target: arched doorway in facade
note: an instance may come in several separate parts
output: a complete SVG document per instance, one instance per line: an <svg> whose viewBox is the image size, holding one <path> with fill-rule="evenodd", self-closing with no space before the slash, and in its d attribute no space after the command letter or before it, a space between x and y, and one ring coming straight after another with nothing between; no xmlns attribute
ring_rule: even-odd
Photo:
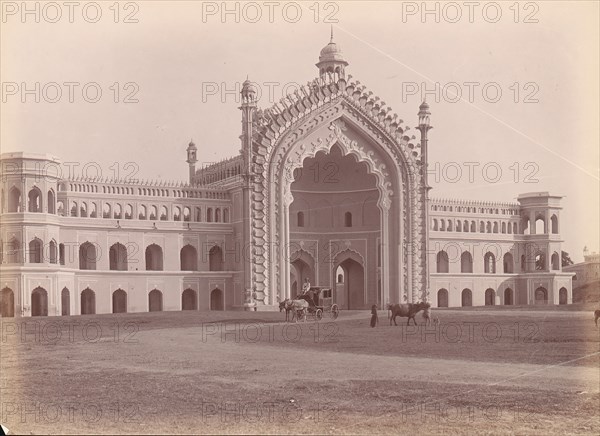
<svg viewBox="0 0 600 436"><path fill-rule="evenodd" d="M32 291L31 298L31 316L48 316L48 295L46 290L41 287L37 287Z"/></svg>
<svg viewBox="0 0 600 436"><path fill-rule="evenodd" d="M290 260L291 264L290 271L290 280L291 286L290 297L294 298L302 292L304 282L307 277L312 286L319 285L315 280L315 273L314 268L315 264L314 260L310 254L304 250L299 250L292 254Z"/></svg>
<svg viewBox="0 0 600 436"><path fill-rule="evenodd" d="M40 239L36 237L29 242L29 263L43 263L43 244Z"/></svg>
<svg viewBox="0 0 600 436"><path fill-rule="evenodd" d="M96 270L96 265L98 257L98 253L96 248L96 244L93 244L89 242L86 242L80 245L79 252L79 269L84 270Z"/></svg>
<svg viewBox="0 0 600 436"><path fill-rule="evenodd" d="M568 292L566 288L565 287L561 287L559 291L559 304L562 305L567 304L568 302Z"/></svg>
<svg viewBox="0 0 600 436"><path fill-rule="evenodd" d="M113 292L112 297L112 313L127 313L127 294L123 289L118 289Z"/></svg>
<svg viewBox="0 0 600 436"><path fill-rule="evenodd" d="M220 311L224 310L223 292L218 288L216 288L211 291L210 298L210 310L216 310Z"/></svg>
<svg viewBox="0 0 600 436"><path fill-rule="evenodd" d="M513 294L513 290L510 288L506 288L504 292L504 305L513 305L514 303Z"/></svg>
<svg viewBox="0 0 600 436"><path fill-rule="evenodd" d="M338 268L342 268L344 283L336 285L336 290L335 301L340 308L348 310L365 309L365 299L366 295L365 282L365 273L362 259L357 253L347 250L336 255L333 271L333 280L337 279L338 273Z"/></svg>
<svg viewBox="0 0 600 436"><path fill-rule="evenodd" d="M486 306L490 306L495 305L495 290L491 288L487 288L485 292L485 304Z"/></svg>
<svg viewBox="0 0 600 436"><path fill-rule="evenodd" d="M128 267L128 258L127 249L124 245L119 243L115 243L110 247L109 252L109 269L119 271L127 271Z"/></svg>
<svg viewBox="0 0 600 436"><path fill-rule="evenodd" d="M448 307L448 291L443 288L438 290L437 295L437 307Z"/></svg>
<svg viewBox="0 0 600 436"><path fill-rule="evenodd" d="M42 195L40 190L36 186L29 191L28 196L28 212L42 212Z"/></svg>
<svg viewBox="0 0 600 436"><path fill-rule="evenodd" d="M18 212L22 212L21 197L21 193L19 189L13 186L9 191L8 200L8 205L7 209L9 213Z"/></svg>
<svg viewBox="0 0 600 436"><path fill-rule="evenodd" d="M81 293L80 301L81 303L81 315L88 315L95 314L96 310L95 297L95 292L89 288L85 288Z"/></svg>
<svg viewBox="0 0 600 436"><path fill-rule="evenodd" d="M463 290L461 294L461 304L463 307L467 307L472 306L472 293L470 289L467 288L463 289Z"/></svg>
<svg viewBox="0 0 600 436"><path fill-rule="evenodd" d="M14 293L11 288L5 287L0 292L0 317L4 318L9 317L14 317L15 308Z"/></svg>
<svg viewBox="0 0 600 436"><path fill-rule="evenodd" d="M542 287L538 287L535 291L534 295L535 297L535 304L548 304L548 292L546 288Z"/></svg>
<svg viewBox="0 0 600 436"><path fill-rule="evenodd" d="M163 295L161 291L157 289L153 289L148 295L149 307L149 312L162 311L163 309Z"/></svg>
<svg viewBox="0 0 600 436"><path fill-rule="evenodd" d="M151 271L163 271L163 254L162 247L156 244L151 244L146 247L145 254L145 258L146 270Z"/></svg>
<svg viewBox="0 0 600 436"><path fill-rule="evenodd" d="M193 246L188 244L183 247L180 251L180 267L181 271L198 271L198 263L197 250Z"/></svg>
<svg viewBox="0 0 600 436"><path fill-rule="evenodd" d="M209 254L209 271L224 271L224 264L223 251L219 246L215 245L210 249Z"/></svg>
<svg viewBox="0 0 600 436"><path fill-rule="evenodd" d="M70 314L70 292L68 288L64 287L61 292L61 315L64 316L69 316Z"/></svg>
<svg viewBox="0 0 600 436"><path fill-rule="evenodd" d="M195 290L189 288L182 291L182 310L198 310L198 303L197 294Z"/></svg>

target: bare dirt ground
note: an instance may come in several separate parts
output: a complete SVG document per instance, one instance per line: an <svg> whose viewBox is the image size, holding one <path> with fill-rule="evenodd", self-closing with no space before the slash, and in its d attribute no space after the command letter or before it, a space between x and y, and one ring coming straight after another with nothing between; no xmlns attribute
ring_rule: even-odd
<svg viewBox="0 0 600 436"><path fill-rule="evenodd" d="M265 312L180 312L15 319L1 320L0 365L1 423L17 434L181 433L396 434L403 432L422 434L600 434L600 330L595 327L591 311L526 310L435 310L441 324L425 328L419 315L417 327L405 327L406 319L397 318L399 326L390 326L385 311L380 311L380 324L370 329L368 311L343 312L336 322L325 318L320 322L284 323L284 314Z"/></svg>

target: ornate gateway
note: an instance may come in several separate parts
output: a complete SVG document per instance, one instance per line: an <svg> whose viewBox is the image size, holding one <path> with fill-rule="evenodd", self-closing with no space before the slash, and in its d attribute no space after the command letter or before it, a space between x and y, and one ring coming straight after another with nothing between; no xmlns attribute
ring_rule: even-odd
<svg viewBox="0 0 600 436"><path fill-rule="evenodd" d="M292 241L290 237L290 205L294 200L291 186L295 179L294 170L301 168L306 158L313 158L320 152L329 153L335 144L345 156L353 156L357 162L366 164L369 173L375 177L379 199L381 251L378 265L380 278L379 302L419 301L426 298L427 280L427 184L425 171L426 151L407 134L409 128L382 102L357 81L346 78L343 67L347 65L335 43L331 42L321 53L319 65L322 75L264 111L257 109L254 86L247 80L242 90L244 129L242 139L248 174L249 231L251 278L246 285L256 290L259 304L271 304L290 296L290 258ZM419 115L429 114L425 103ZM366 289L364 307L370 307Z"/></svg>

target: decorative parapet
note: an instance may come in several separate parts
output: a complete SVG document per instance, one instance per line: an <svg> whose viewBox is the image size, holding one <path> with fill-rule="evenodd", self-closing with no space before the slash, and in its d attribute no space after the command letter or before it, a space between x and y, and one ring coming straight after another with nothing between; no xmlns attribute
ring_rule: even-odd
<svg viewBox="0 0 600 436"><path fill-rule="evenodd" d="M448 199L433 198L429 200L429 205L430 211L436 211L466 213L513 215L520 215L521 206L517 203L503 202L496 202L472 200Z"/></svg>
<svg viewBox="0 0 600 436"><path fill-rule="evenodd" d="M243 157L241 154L236 156L219 161L220 162L211 163L197 170L194 177L194 180L203 185L209 185L221 182L225 182L237 177L240 182L242 180L243 164Z"/></svg>
<svg viewBox="0 0 600 436"><path fill-rule="evenodd" d="M58 182L59 186L59 192L74 192L108 194L184 198L204 198L229 199L229 194L227 190L219 187L199 184L192 184L175 181L128 179L123 179L75 177L70 179L64 179Z"/></svg>

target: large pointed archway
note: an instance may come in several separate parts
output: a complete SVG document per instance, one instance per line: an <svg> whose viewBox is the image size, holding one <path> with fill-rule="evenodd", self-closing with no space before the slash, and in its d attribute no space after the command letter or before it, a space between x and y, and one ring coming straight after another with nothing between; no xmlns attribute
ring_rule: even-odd
<svg viewBox="0 0 600 436"><path fill-rule="evenodd" d="M426 195L419 147L412 143L401 123L357 83L349 83L343 78L336 77L329 81L318 79L290 98L288 104L258 112L254 125L259 133L254 139L251 159L254 176L250 201L251 238L255 249L252 254L252 285L256 289L258 303L274 304L277 297L284 299L291 286L290 279L290 223L296 221L306 226L307 216L292 215L290 205L295 201L291 186L294 181L294 170L303 167L306 158L314 158L318 152L329 153L333 146L339 147L344 156L353 156L357 162L365 164L369 173L375 178L378 199L376 203L380 211L382 300L393 302L415 301L424 298L427 284L427 234L425 201Z"/></svg>
<svg viewBox="0 0 600 436"><path fill-rule="evenodd" d="M292 248L298 246L303 248L291 254L291 289L301 288L306 277L314 285L336 288L342 309L364 309L373 304L383 305L378 290L378 254L379 242L382 238L381 225L382 211L379 204L381 195L378 189L377 176L370 171L367 164L358 160L354 154L344 154L342 148L338 143L334 143L328 152L320 151L313 156L305 158L302 166L293 171L294 179L289 188L293 199L287 212L289 235ZM358 259L339 259L335 256L343 250L351 251ZM339 283L332 273L332 268L340 268L345 279Z"/></svg>

